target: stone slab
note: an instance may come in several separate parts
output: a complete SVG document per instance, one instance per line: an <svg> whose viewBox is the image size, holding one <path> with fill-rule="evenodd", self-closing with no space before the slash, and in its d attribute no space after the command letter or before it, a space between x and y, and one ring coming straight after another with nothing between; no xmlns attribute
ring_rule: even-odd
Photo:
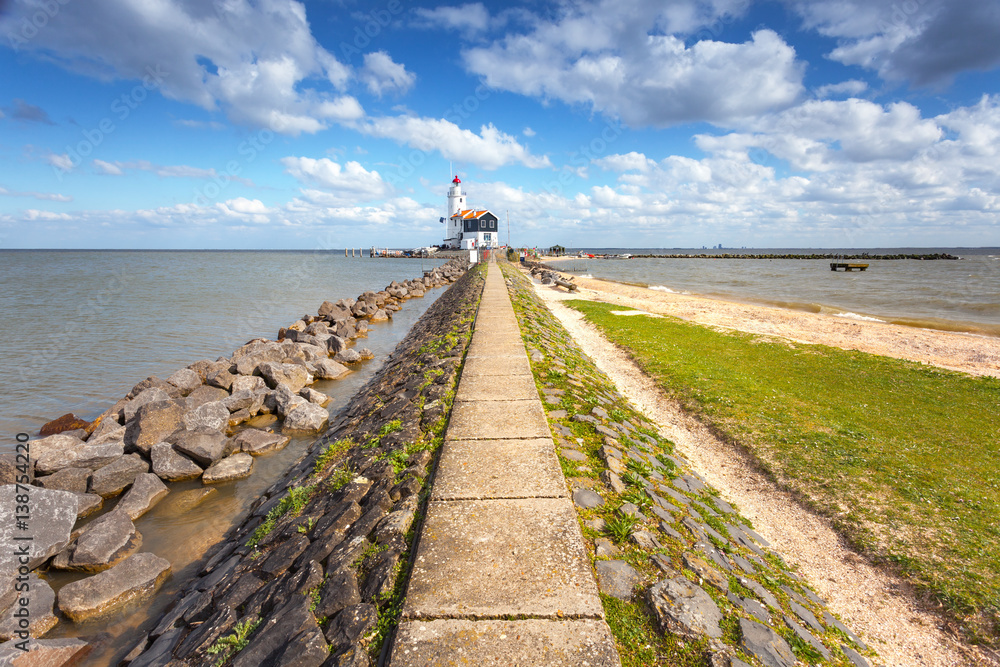
<svg viewBox="0 0 1000 667"><path fill-rule="evenodd" d="M519 335L512 335L507 337L495 336L485 337L481 339L474 338L467 353L467 358L488 357L513 357L519 355L525 355L525 348Z"/></svg>
<svg viewBox="0 0 1000 667"><path fill-rule="evenodd" d="M516 375L531 376L531 369L526 355L522 352L519 356L503 357L471 357L467 359L462 371L462 379L470 375L501 376L512 376Z"/></svg>
<svg viewBox="0 0 1000 667"><path fill-rule="evenodd" d="M526 375L514 375L503 378L492 376L463 374L454 400L459 401L488 400L501 401L524 400L538 400L538 392L533 377Z"/></svg>
<svg viewBox="0 0 1000 667"><path fill-rule="evenodd" d="M556 621L528 619L517 621L436 620L427 622L414 621L402 623L399 627L390 663L390 667L414 667L427 665L464 664L504 667L515 665L521 667L566 666L617 667L620 663L608 626L603 621L587 619Z"/></svg>
<svg viewBox="0 0 1000 667"><path fill-rule="evenodd" d="M403 611L404 619L497 617L509 614L556 618L560 615L599 618L603 612L575 510L566 499L519 499L509 500L430 502Z"/></svg>
<svg viewBox="0 0 1000 667"><path fill-rule="evenodd" d="M456 440L475 440L513 438L546 438L551 436L547 421L539 400L512 401L480 401L458 402L454 404L445 439Z"/></svg>
<svg viewBox="0 0 1000 667"><path fill-rule="evenodd" d="M553 440L547 439L450 441L444 444L441 459L432 492L432 500L483 499L547 497L568 497L563 474L555 454Z"/></svg>

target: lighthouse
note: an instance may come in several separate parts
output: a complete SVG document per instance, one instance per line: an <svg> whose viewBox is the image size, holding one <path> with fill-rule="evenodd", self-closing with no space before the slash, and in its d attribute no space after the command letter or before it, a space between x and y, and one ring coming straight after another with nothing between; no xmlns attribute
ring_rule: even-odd
<svg viewBox="0 0 1000 667"><path fill-rule="evenodd" d="M487 209L466 209L466 193L461 190L461 181L456 175L448 192L448 208L447 229L443 245L448 248L474 249L479 248L497 248L499 240L497 228L499 219Z"/></svg>

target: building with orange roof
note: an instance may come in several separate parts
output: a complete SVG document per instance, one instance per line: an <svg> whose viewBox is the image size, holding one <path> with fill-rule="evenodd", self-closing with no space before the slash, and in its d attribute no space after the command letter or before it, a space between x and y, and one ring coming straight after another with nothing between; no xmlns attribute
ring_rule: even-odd
<svg viewBox="0 0 1000 667"><path fill-rule="evenodd" d="M498 217L486 208L466 208L466 194L461 188L461 181L456 175L448 192L448 209L447 227L443 245L448 248L473 249L499 247ZM441 222L447 221L442 217Z"/></svg>

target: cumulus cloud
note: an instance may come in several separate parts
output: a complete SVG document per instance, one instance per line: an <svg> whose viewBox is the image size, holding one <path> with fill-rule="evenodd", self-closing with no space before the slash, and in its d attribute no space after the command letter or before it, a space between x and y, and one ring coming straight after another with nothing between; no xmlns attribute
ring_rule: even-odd
<svg viewBox="0 0 1000 667"><path fill-rule="evenodd" d="M488 9L481 3L468 3L460 6L443 6L432 9L422 8L415 9L414 13L417 18L414 26L422 28L442 28L463 31L479 32L488 29L490 22L490 15Z"/></svg>
<svg viewBox="0 0 1000 667"><path fill-rule="evenodd" d="M819 98L823 98L843 96L856 96L868 89L868 84L860 80L848 80L839 83L822 85L815 90L815 95Z"/></svg>
<svg viewBox="0 0 1000 667"><path fill-rule="evenodd" d="M696 31L725 14L738 11L738 3L654 3L635 0L625 3L606 1L563 5L559 18L535 21L531 30L522 34L512 33L487 46L471 48L464 53L469 70L483 77L489 86L526 95L588 106L596 111L619 117L630 125L659 127L694 121L723 122L791 106L802 92L803 64L797 61L795 51L771 30L758 30L747 43L733 44L704 38L687 47L684 37L685 31Z"/></svg>
<svg viewBox="0 0 1000 667"><path fill-rule="evenodd" d="M365 83L372 94L381 97L386 93L404 94L410 90L415 83L416 77L413 73L407 71L404 65L394 62L386 51L379 51L364 55L364 65L360 73L361 80Z"/></svg>
<svg viewBox="0 0 1000 667"><path fill-rule="evenodd" d="M532 168L539 168L551 166L548 156L535 156L512 136L497 129L492 123L481 127L478 134L462 128L448 120L409 116L367 118L356 126L359 131L370 136L391 139L425 152L438 151L446 159L491 170L509 164L520 164Z"/></svg>
<svg viewBox="0 0 1000 667"><path fill-rule="evenodd" d="M281 160L287 172L302 183L317 187L319 190L304 189L302 194L312 201L321 202L327 205L338 205L372 201L384 198L389 194L390 188L377 171L369 171L357 162L350 161L342 165L327 158L316 159L305 157L286 157Z"/></svg>
<svg viewBox="0 0 1000 667"><path fill-rule="evenodd" d="M945 84L963 71L990 71L1000 65L1000 5L993 0L964 0L960 2L935 2L928 0L901 2L894 0L789 0L792 6L802 18L804 26L839 40L838 46L828 55L834 60L875 70L885 79L910 81L918 85Z"/></svg>
<svg viewBox="0 0 1000 667"><path fill-rule="evenodd" d="M164 97L195 103L208 110L222 108L235 123L267 127L288 134L316 132L328 126L322 108L332 97L323 88L343 89L352 75L350 69L319 45L311 33L304 6L293 0L234 0L212 4L180 0L164 0L154 3L121 3L114 0L63 3L44 28L19 48L52 60L67 69L106 80L121 79L141 80L151 71L163 72L157 83ZM0 33L16 35L22 20L30 20L38 5L30 0L14 0L0 21Z"/></svg>

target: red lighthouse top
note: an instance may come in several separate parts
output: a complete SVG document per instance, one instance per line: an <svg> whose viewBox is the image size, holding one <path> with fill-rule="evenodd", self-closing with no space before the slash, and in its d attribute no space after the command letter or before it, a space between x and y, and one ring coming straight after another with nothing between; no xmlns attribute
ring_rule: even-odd
<svg viewBox="0 0 1000 667"><path fill-rule="evenodd" d="M456 184L462 183L461 182L457 175L456 175L453 181L452 182Z"/></svg>

